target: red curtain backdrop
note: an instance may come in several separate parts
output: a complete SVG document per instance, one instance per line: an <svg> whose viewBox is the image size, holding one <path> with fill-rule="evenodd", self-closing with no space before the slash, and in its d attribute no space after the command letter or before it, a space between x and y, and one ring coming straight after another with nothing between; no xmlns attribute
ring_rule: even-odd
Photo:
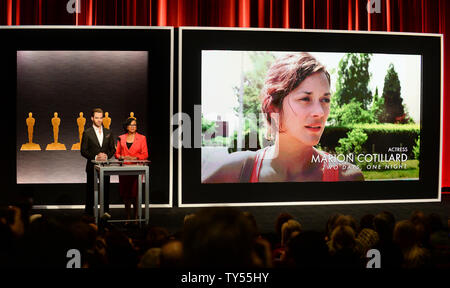
<svg viewBox="0 0 450 288"><path fill-rule="evenodd" d="M423 33L444 33L444 49L450 46L450 21L444 17L450 12L450 0L379 0L381 12L369 14L367 10L368 0L80 0L80 13L69 14L66 8L68 0L0 0L0 25L113 25L168 26L256 27L347 30L416 32ZM450 83L450 57L444 54L444 115L443 187L450 187Z"/></svg>

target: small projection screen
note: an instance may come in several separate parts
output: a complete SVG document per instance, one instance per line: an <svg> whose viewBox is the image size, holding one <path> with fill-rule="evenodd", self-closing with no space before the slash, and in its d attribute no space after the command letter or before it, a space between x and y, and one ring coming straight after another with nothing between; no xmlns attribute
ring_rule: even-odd
<svg viewBox="0 0 450 288"><path fill-rule="evenodd" d="M8 75L2 81L9 97L15 100L3 115L5 123L10 123L6 129L13 138L9 138L8 156L14 169L9 172L10 186L9 193L21 193L32 194L35 205L65 205L84 204L84 194L86 182L86 160L80 153L80 136L84 130L92 126L91 113L94 108L101 108L104 112L103 126L110 129L115 140L125 132L123 125L127 118L134 117L137 123L137 132L146 136L149 154L151 177L150 204L168 207L172 207L172 176L170 140L172 97L173 28L165 27L156 28L144 27L122 28L79 28L50 26L46 27L24 27L0 29L0 34L5 41L1 48L3 75ZM111 204L121 204L118 194L118 176L111 176Z"/></svg>

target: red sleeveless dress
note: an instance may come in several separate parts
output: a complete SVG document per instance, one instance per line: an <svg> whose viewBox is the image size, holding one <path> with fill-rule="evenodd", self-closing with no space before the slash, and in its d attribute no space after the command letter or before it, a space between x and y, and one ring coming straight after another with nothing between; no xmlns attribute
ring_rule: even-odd
<svg viewBox="0 0 450 288"><path fill-rule="evenodd" d="M339 181L339 166L335 163L329 162L328 160L322 162L322 166L323 170L322 179L323 182L334 182ZM254 162L251 176L250 183L255 183L259 182L259 176L262 165L263 160L268 147L258 151ZM327 155L329 153L323 152Z"/></svg>

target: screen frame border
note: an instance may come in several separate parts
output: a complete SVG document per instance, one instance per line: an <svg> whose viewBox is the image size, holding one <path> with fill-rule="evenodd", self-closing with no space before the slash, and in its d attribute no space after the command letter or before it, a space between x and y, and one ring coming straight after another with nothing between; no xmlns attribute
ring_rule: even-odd
<svg viewBox="0 0 450 288"><path fill-rule="evenodd" d="M439 160L438 190L436 198L406 199L390 199L368 200L317 201L261 202L243 202L227 203L223 202L213 203L187 203L183 202L183 156L182 150L186 148L178 148L178 172L178 207L184 207L188 208L195 207L216 207L239 206L286 206L309 205L325 205L348 204L408 203L441 202L442 178L443 128L443 91L444 75L443 62L444 58L443 47L443 34L425 33L397 32L367 31L329 30L309 29L290 29L268 28L238 28L216 27L180 27L178 38L178 112L181 116L183 112L183 88L182 84L183 78L182 68L183 60L183 41L187 41L183 37L183 31L219 31L232 31L265 32L273 32L296 33L300 32L319 33L336 33L355 34L378 35L423 36L434 37L438 37L440 41L440 119ZM182 143L182 132L179 128L178 133L178 143ZM216 50L234 50L225 47ZM226 185L236 185L236 189L240 183L227 184ZM178 121L179 127L181 127L181 117ZM225 184L205 184L208 185L223 185ZM206 185L201 183L198 185ZM423 117L421 112L421 118Z"/></svg>
<svg viewBox="0 0 450 288"><path fill-rule="evenodd" d="M98 31L105 34L114 33L114 30L154 31L162 36L164 33L168 33L165 37L170 38L170 43L163 44L170 49L168 53L170 59L168 87L163 88L169 92L169 107L165 108L169 114L169 123L168 121L169 130L167 134L170 147L167 147L168 163L168 184L163 184L168 190L168 201L164 203L150 204L150 208L171 208L174 206L173 175L173 147L172 126L172 118L174 107L174 43L175 35L174 27L168 26L157 26L153 27L147 26L78 26L52 25L42 25L30 26L21 25L17 26L0 26L0 32L2 36L6 30L12 31L13 38L17 33L13 31L26 30L41 33L39 30L50 31L81 31L85 30ZM33 209L83 209L84 205L51 204L47 205L42 205L33 205ZM0 197L7 201L11 198L15 199L14 191L19 190L18 185L41 185L39 184L18 184L16 177L9 176L11 182L7 182L10 190L9 195ZM31 51L39 49L21 48L16 43L12 43L1 49L4 52L8 50L24 51L29 50ZM120 43L102 50L121 51L126 51L122 47L128 44ZM13 159L9 159L14 168L13 176L16 176L17 162L16 153L14 153ZM94 51L91 43L84 46L80 44L84 48L77 48L71 50L90 50ZM123 208L124 204L111 204L110 208ZM17 105L17 95L14 95L14 105ZM85 185L82 183L73 183L72 185ZM14 135L16 135L16 123L14 126ZM150 45L162 45L155 42ZM40 46L37 44L32 44L29 46ZM42 184L45 185L60 185L58 184ZM53 49L40 49L48 51ZM13 115L17 112L15 107ZM60 183L65 186L68 183ZM58 49L61 50L70 50L72 49ZM14 146L17 146L15 139ZM11 40L11 36L6 40Z"/></svg>

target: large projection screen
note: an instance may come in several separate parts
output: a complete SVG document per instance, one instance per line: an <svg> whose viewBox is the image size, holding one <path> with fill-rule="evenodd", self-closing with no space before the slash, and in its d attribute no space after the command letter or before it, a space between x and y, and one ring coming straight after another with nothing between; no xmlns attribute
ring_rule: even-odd
<svg viewBox="0 0 450 288"><path fill-rule="evenodd" d="M180 142L183 148L178 150L178 198L180 207L215 206L240 206L420 202L440 201L442 106L442 35L402 33L378 33L261 29L221 29L181 28L179 42L180 52L179 113L190 120L180 119Z"/></svg>

